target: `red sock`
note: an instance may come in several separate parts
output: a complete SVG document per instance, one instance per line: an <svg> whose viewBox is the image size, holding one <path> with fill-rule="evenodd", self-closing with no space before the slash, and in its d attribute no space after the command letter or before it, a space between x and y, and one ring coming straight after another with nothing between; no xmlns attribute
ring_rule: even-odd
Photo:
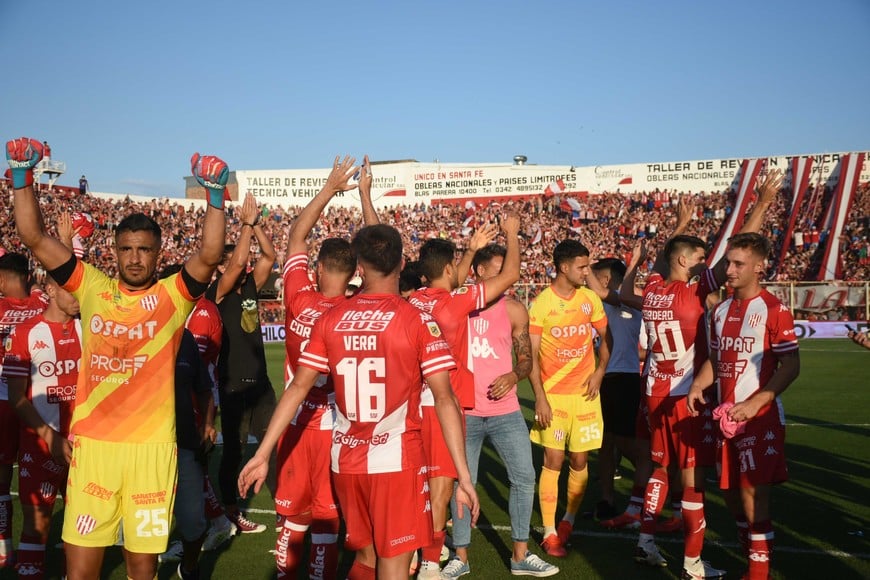
<svg viewBox="0 0 870 580"><path fill-rule="evenodd" d="M351 568L348 572L347 580L376 580L376 569L363 564L356 560L355 560Z"/></svg>
<svg viewBox="0 0 870 580"><path fill-rule="evenodd" d="M749 541L749 571L748 580L767 580L770 569L770 559L773 548L774 536L771 520L765 520L759 522L753 523L750 528Z"/></svg>
<svg viewBox="0 0 870 580"><path fill-rule="evenodd" d="M749 534L749 524L745 517L742 515L736 518L736 524L739 543L741 547L743 555L748 558L750 545Z"/></svg>
<svg viewBox="0 0 870 580"><path fill-rule="evenodd" d="M315 519L311 526L311 550L309 562L309 579L314 580L335 580L337 575L338 557L338 550L337 546L339 525L339 518Z"/></svg>
<svg viewBox="0 0 870 580"><path fill-rule="evenodd" d="M223 508L215 493L207 474L204 478L203 486L203 490L205 501L205 507L204 511L207 519L211 520L224 514Z"/></svg>
<svg viewBox="0 0 870 580"><path fill-rule="evenodd" d="M422 548L422 561L440 562L440 555L446 539L446 530L435 531L433 535L433 542Z"/></svg>
<svg viewBox="0 0 870 580"><path fill-rule="evenodd" d="M22 533L19 544L17 554L17 568L19 577L35 580L42 580L44 577L44 568L46 544L47 538L43 538L38 535L27 535Z"/></svg>
<svg viewBox="0 0 870 580"><path fill-rule="evenodd" d="M668 474L666 468L656 468L653 472L650 478L645 491L644 504L641 514L641 534L653 535L655 531L655 524L662 510L664 502L668 492Z"/></svg>
<svg viewBox="0 0 870 580"><path fill-rule="evenodd" d="M682 501L682 514L684 525L684 537L685 541L684 556L688 559L695 559L699 558L702 550L706 525L704 513L704 492L694 488L683 490Z"/></svg>
<svg viewBox="0 0 870 580"><path fill-rule="evenodd" d="M302 559L305 536L311 522L311 513L286 517L277 538L275 559L278 578L295 578L297 570Z"/></svg>

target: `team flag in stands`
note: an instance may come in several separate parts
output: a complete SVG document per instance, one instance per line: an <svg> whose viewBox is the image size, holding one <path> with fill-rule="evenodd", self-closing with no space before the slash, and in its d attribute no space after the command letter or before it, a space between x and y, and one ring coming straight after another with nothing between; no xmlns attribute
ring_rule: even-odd
<svg viewBox="0 0 870 580"><path fill-rule="evenodd" d="M719 261L724 255L728 239L742 227L749 204L750 194L754 189L757 178L765 162L765 159L745 159L741 165L741 173L735 205L708 258L707 262L711 267Z"/></svg>
<svg viewBox="0 0 870 580"><path fill-rule="evenodd" d="M472 214L465 219L462 224L462 228L461 232L463 236L467 236L471 234L473 230L476 225L476 221L474 215Z"/></svg>
<svg viewBox="0 0 870 580"><path fill-rule="evenodd" d="M809 180L814 158L811 156L807 157L796 157L792 158L790 163L791 177L791 187L792 193L791 208L789 220L783 240L779 258L776 264L782 264L790 246L798 214L802 206L803 200L808 188Z"/></svg>
<svg viewBox="0 0 870 580"><path fill-rule="evenodd" d="M566 190L564 180L560 179L548 185L545 189L544 194L549 196L553 195L557 195L562 193Z"/></svg>
<svg viewBox="0 0 870 580"><path fill-rule="evenodd" d="M542 230L540 226L539 226L536 231L531 241L531 244L539 244L542 238Z"/></svg>
<svg viewBox="0 0 870 580"><path fill-rule="evenodd" d="M817 280L834 280L842 278L842 263L840 257L840 238L854 198L865 157L865 153L845 154L840 161L840 171L837 186L830 204L827 218L823 228L829 232L826 240L823 259L817 275Z"/></svg>
<svg viewBox="0 0 870 580"><path fill-rule="evenodd" d="M575 213L580 214L578 213L583 209L579 201L573 198L563 198L560 203L560 209L567 212Z"/></svg>

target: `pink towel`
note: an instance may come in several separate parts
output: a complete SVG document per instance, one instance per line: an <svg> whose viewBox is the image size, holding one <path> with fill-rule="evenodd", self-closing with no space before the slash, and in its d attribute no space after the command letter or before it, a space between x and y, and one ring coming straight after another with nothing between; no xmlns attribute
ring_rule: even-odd
<svg viewBox="0 0 870 580"><path fill-rule="evenodd" d="M731 402L726 402L715 408L713 412L713 419L719 421L720 429L724 437L730 439L744 432L746 427L746 421L734 421L729 417L728 412L735 404Z"/></svg>

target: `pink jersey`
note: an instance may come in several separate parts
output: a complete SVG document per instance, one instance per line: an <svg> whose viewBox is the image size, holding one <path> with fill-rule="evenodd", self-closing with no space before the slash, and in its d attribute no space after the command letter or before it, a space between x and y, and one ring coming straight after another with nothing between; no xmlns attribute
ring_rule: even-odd
<svg viewBox="0 0 870 580"><path fill-rule="evenodd" d="M48 321L40 314L18 325L7 339L8 345L4 358L3 379L23 378L28 380L27 397L46 424L63 435L68 435L75 398L81 352L81 326L79 320L73 319L66 323ZM39 438L36 432L22 424L24 431L28 436Z"/></svg>
<svg viewBox="0 0 870 580"><path fill-rule="evenodd" d="M718 305L714 311L711 333L711 349L716 353L719 402L742 403L767 384L777 367L780 355L798 351L798 346L792 314L779 300L765 289L757 296L748 300L727 299Z"/></svg>
<svg viewBox="0 0 870 580"><path fill-rule="evenodd" d="M507 298L502 297L488 308L473 312L469 318L469 350L474 363L475 407L466 414L483 417L499 416L518 411L520 407L515 388L499 399L495 400L489 397L489 388L496 378L513 370L513 346L512 329L506 305Z"/></svg>
<svg viewBox="0 0 870 580"><path fill-rule="evenodd" d="M326 299L317 289L308 276L308 258L306 253L298 253L290 256L283 270L285 319L285 387L292 381L301 354L310 338L314 323L327 311L344 300L344 295ZM332 381L328 375L320 378L299 408L290 424L312 429L331 430L334 425L335 396Z"/></svg>
<svg viewBox="0 0 870 580"><path fill-rule="evenodd" d="M648 338L648 355L645 370L647 376L645 393L649 396L662 397L687 395L696 372L708 357L707 338L705 328L705 296L718 288L712 269L704 269L699 279L688 282L674 281L668 284L659 273L652 273L645 287L642 315Z"/></svg>
<svg viewBox="0 0 870 580"><path fill-rule="evenodd" d="M8 297L0 297L0 371L2 371L3 356L6 348L6 339L14 327L23 322L36 316L44 311L48 303L48 295L38 288L33 288L28 298L20 299ZM0 401L8 401L8 386L0 373Z"/></svg>
<svg viewBox="0 0 870 580"><path fill-rule="evenodd" d="M333 376L336 399L336 416L331 455L333 472L345 474L388 473L425 466L422 446L420 405L421 385L426 377L440 372L453 370L456 365L439 326L429 314L419 311L396 294L361 294L337 305L321 316L313 328L310 341L300 357L299 364Z"/></svg>
<svg viewBox="0 0 870 580"><path fill-rule="evenodd" d="M475 404L473 366L468 347L468 316L474 311L482 308L486 305L485 288L483 284L462 286L451 292L441 289L424 287L417 290L409 297L408 302L423 311L431 314L441 328L457 364L457 368L451 375L451 384L463 409L472 409ZM424 405L433 405L434 401L429 393L424 400Z"/></svg>

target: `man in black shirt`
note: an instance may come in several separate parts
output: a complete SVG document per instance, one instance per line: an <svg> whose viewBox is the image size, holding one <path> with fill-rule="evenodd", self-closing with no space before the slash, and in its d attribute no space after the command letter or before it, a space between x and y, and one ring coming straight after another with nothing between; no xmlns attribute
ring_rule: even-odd
<svg viewBox="0 0 870 580"><path fill-rule="evenodd" d="M276 260L276 254L271 241L259 222L261 215L255 199L249 193L240 209L240 231L236 246L225 248L224 261L218 268L220 274L206 293L206 297L217 304L223 324L223 336L218 368L221 421L224 448L219 468L219 486L227 517L236 525L240 533L259 533L266 529L266 525L250 522L238 508L237 481L243 447L247 442L249 432L261 441L276 404L274 391L268 377L258 309L257 295L267 281ZM253 236L258 242L260 254L252 269L248 271L250 249Z"/></svg>

